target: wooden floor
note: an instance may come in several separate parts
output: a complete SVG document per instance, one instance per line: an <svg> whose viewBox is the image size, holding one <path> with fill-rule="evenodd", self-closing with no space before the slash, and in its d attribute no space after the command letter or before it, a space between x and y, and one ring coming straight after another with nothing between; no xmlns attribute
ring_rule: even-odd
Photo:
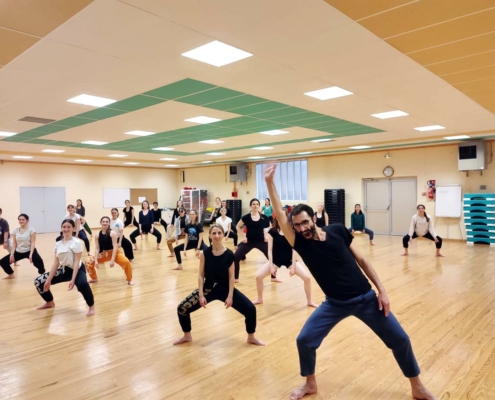
<svg viewBox="0 0 495 400"><path fill-rule="evenodd" d="M157 251L152 235L141 242L138 237L139 250L133 263L135 287L127 287L122 269L102 266L99 271L100 282L93 285L96 304L96 317L85 317L86 306L78 291L67 292L67 283L52 287L57 308L39 311L34 308L43 303L33 285L37 270L24 259L16 270L15 281L0 281L1 304L0 343L0 399L216 399L223 400L286 399L292 387L301 384L295 338L313 309L306 307L302 281L296 277L289 278L286 268L280 271L283 284L265 283L265 304L258 306L257 336L267 342L265 348L246 344L243 318L232 309L226 310L221 302L215 302L192 314L194 342L174 347L172 341L182 335L176 313L176 305L197 286L197 263L191 252L182 271L171 271L176 259L167 258L168 250ZM416 241L411 247L409 257L401 257L401 237L376 237L374 248L368 245L367 236L356 236L356 242L373 264L388 291L393 311L410 336L421 368L423 382L442 399L495 399L495 249L483 246L470 247L460 242L444 242L444 258L434 258L434 243L427 241ZM409 383L402 375L391 353L375 335L359 321L350 317L335 328L318 351L317 370L319 393L307 399L410 399ZM237 288L251 298L255 297L255 270L263 262L263 256L255 249L241 265L241 281ZM51 266L54 235L38 235L38 248L47 266ZM318 303L324 299L321 290L313 283L313 298Z"/></svg>

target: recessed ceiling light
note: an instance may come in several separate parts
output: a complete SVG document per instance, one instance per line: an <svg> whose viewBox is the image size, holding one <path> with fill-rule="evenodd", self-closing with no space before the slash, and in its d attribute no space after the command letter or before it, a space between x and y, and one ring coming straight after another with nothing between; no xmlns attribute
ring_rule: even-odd
<svg viewBox="0 0 495 400"><path fill-rule="evenodd" d="M384 112L370 115L372 116L381 119L386 119L399 117L404 116L408 116L409 114L399 110L395 110L395 111Z"/></svg>
<svg viewBox="0 0 495 400"><path fill-rule="evenodd" d="M327 100L350 95L354 94L354 93L341 88L336 86L335 86L327 88L318 90L304 93L305 95L321 100Z"/></svg>
<svg viewBox="0 0 495 400"><path fill-rule="evenodd" d="M160 160L165 161L175 161L178 159L176 158L170 158L166 157L164 158L160 158Z"/></svg>
<svg viewBox="0 0 495 400"><path fill-rule="evenodd" d="M90 162L93 160L81 159L77 159L73 161L77 162L81 162L85 163Z"/></svg>
<svg viewBox="0 0 495 400"><path fill-rule="evenodd" d="M268 150L273 149L273 147L267 146L262 146L258 147L255 147L251 149L258 150Z"/></svg>
<svg viewBox="0 0 495 400"><path fill-rule="evenodd" d="M135 162L125 162L122 164L127 165L138 165L141 163Z"/></svg>
<svg viewBox="0 0 495 400"><path fill-rule="evenodd" d="M128 157L128 155L124 154L111 154L107 156L110 156L108 157L121 158Z"/></svg>
<svg viewBox="0 0 495 400"><path fill-rule="evenodd" d="M32 156L14 156L11 158L16 159L31 159L34 157Z"/></svg>
<svg viewBox="0 0 495 400"><path fill-rule="evenodd" d="M214 161L202 161L203 164L211 163Z"/></svg>
<svg viewBox="0 0 495 400"><path fill-rule="evenodd" d="M263 159L267 157L262 156L250 156L252 157L248 157L248 159Z"/></svg>
<svg viewBox="0 0 495 400"><path fill-rule="evenodd" d="M286 134L290 133L288 131L278 130L268 130L270 131L265 131L259 132L260 134L271 135L279 135Z"/></svg>
<svg viewBox="0 0 495 400"><path fill-rule="evenodd" d="M167 164L163 166L167 167L177 167L180 165L172 164Z"/></svg>
<svg viewBox="0 0 495 400"><path fill-rule="evenodd" d="M331 141L334 139L326 138L321 138L323 139L318 139L312 140L310 141L316 143L323 142Z"/></svg>
<svg viewBox="0 0 495 400"><path fill-rule="evenodd" d="M17 133L12 132L0 131L0 136L3 136L8 137L16 135Z"/></svg>
<svg viewBox="0 0 495 400"><path fill-rule="evenodd" d="M170 151L174 150L174 148L166 147L159 147L155 148L152 148L152 150L161 151Z"/></svg>
<svg viewBox="0 0 495 400"><path fill-rule="evenodd" d="M208 144L217 144L224 143L224 141L218 140L202 140L204 141L199 141L199 143Z"/></svg>
<svg viewBox="0 0 495 400"><path fill-rule="evenodd" d="M307 151L303 152L299 152L295 154L301 155L310 154L314 153L311 151Z"/></svg>
<svg viewBox="0 0 495 400"><path fill-rule="evenodd" d="M227 153L221 152L209 152L211 153L207 153L205 154L210 155L217 156L224 155Z"/></svg>
<svg viewBox="0 0 495 400"><path fill-rule="evenodd" d="M348 148L353 149L357 149L355 150L363 149L367 149L372 147L370 146L363 145L359 146L353 146Z"/></svg>
<svg viewBox="0 0 495 400"><path fill-rule="evenodd" d="M51 149L44 149L46 150L42 150L42 152L49 153L61 153L65 152L65 150Z"/></svg>
<svg viewBox="0 0 495 400"><path fill-rule="evenodd" d="M72 98L66 101L73 103L81 104L90 106L99 107L103 107L116 102L117 100L110 99L91 95L83 94L80 95Z"/></svg>
<svg viewBox="0 0 495 400"><path fill-rule="evenodd" d="M199 117L190 118L185 120L185 122L191 122L201 124L207 124L220 121L222 120L220 119L210 117L202 116L197 116Z"/></svg>
<svg viewBox="0 0 495 400"><path fill-rule="evenodd" d="M464 139L468 139L471 137L467 135L459 135L457 136L450 136L444 137L444 139L449 140L455 140Z"/></svg>
<svg viewBox="0 0 495 400"><path fill-rule="evenodd" d="M123 133L127 135L144 136L148 136L156 134L156 132L147 131L137 130L132 130L134 131L130 131Z"/></svg>
<svg viewBox="0 0 495 400"><path fill-rule="evenodd" d="M252 54L215 40L214 41L182 54L184 56L199 61L218 67L219 67L244 59L252 56Z"/></svg>
<svg viewBox="0 0 495 400"><path fill-rule="evenodd" d="M98 141L93 140L89 140L89 141L80 142L83 144L92 145L98 145L96 146L104 145L108 144L108 142Z"/></svg>
<svg viewBox="0 0 495 400"><path fill-rule="evenodd" d="M423 132L425 131L429 131L445 129L445 127L438 125L433 125L429 126L426 126L414 128L415 130Z"/></svg>

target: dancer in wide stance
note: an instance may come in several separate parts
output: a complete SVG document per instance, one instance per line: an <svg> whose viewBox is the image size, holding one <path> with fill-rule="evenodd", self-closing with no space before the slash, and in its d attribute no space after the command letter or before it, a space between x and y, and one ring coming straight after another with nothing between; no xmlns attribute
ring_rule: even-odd
<svg viewBox="0 0 495 400"><path fill-rule="evenodd" d="M224 232L221 226L215 224L210 227L209 233L212 240L212 246L200 253L200 260L198 280L198 288L182 301L178 307L178 314L179 322L184 333L183 337L175 341L174 345L192 341L191 328L191 319L190 314L202 307L206 308L208 302L219 300L225 303L226 308L232 307L241 314L245 316L245 323L248 336L247 343L258 345L265 345L262 341L258 340L254 335L256 327L256 308L247 297L234 287L234 255L232 251L223 246Z"/></svg>
<svg viewBox="0 0 495 400"><path fill-rule="evenodd" d="M44 273L35 279L34 283L40 295L47 302L39 307L38 310L56 307L50 289L51 285L69 281L68 290L70 291L76 286L77 290L82 294L89 308L86 315L91 316L95 314L94 299L92 291L86 277L86 271L83 264L81 263L82 245L80 241L72 235L75 225L74 220L67 219L62 222L61 229L62 227L63 239L55 243L55 260L49 273Z"/></svg>
<svg viewBox="0 0 495 400"><path fill-rule="evenodd" d="M313 209L306 204L298 204L292 211L292 227L286 215L282 210L282 205L274 181L276 165L272 164L265 169L265 178L268 189L280 227L289 243L300 255L326 296L326 300L316 309L306 322L297 339L301 372L306 381L303 385L293 391L290 396L291 400L296 400L310 394L316 393L317 387L315 374L316 352L321 343L335 325L345 318L352 315L358 318L368 325L392 351L403 373L410 381L414 399L432 400L436 399L421 382L419 376L420 370L416 361L409 338L395 317L390 311L390 303L385 289L370 262L364 258L352 241L353 237L342 224L333 224L316 230ZM371 287L362 270L374 284L378 291L378 297Z"/></svg>
<svg viewBox="0 0 495 400"><path fill-rule="evenodd" d="M412 243L412 240L418 237L424 237L435 242L436 250L436 257L444 257L440 252L442 245L442 238L436 234L433 223L432 219L426 214L424 205L420 204L417 207L417 213L412 218L410 228L408 234L403 237L403 242L404 252L401 256L408 256L408 251L409 243Z"/></svg>
<svg viewBox="0 0 495 400"><path fill-rule="evenodd" d="M203 240L203 235L204 233L202 224L198 220L198 212L195 210L190 210L190 222L186 226L184 230L185 236L184 243L175 247L174 251L178 265L172 269L177 270L183 270L182 264L181 251L185 252L184 253L184 257L187 257L187 250L191 249L195 249L196 255L199 259L200 251L204 251L207 247Z"/></svg>

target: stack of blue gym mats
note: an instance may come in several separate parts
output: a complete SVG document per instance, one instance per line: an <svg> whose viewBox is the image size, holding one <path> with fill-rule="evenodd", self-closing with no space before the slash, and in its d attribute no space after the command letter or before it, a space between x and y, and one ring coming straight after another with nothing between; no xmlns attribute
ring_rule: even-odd
<svg viewBox="0 0 495 400"><path fill-rule="evenodd" d="M467 236L467 244L487 244L495 247L495 194L487 193L473 193L471 194L464 194L464 201L463 210Z"/></svg>

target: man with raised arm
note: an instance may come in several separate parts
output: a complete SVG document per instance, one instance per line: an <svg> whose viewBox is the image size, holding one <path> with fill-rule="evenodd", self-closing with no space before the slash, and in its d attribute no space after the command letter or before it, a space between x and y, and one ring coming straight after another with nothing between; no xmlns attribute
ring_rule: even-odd
<svg viewBox="0 0 495 400"><path fill-rule="evenodd" d="M357 317L370 327L391 350L403 373L410 381L413 397L417 399L432 400L436 399L421 382L419 376L420 370L416 361L409 338L395 317L390 311L390 304L386 291L371 264L363 256L352 242L353 237L342 224L332 224L317 231L313 222L314 212L308 205L300 204L292 209L292 227L283 209L274 181L276 164L269 164L265 171L265 178L276 218L286 238L293 248L298 252L326 296L326 300L313 313L306 322L297 339L297 344L300 362L301 375L306 378L306 382L291 393L290 400L297 400L307 395L316 393L317 387L315 374L316 352L321 343L333 327L343 319L351 315ZM372 288L363 271L376 287L378 296Z"/></svg>

